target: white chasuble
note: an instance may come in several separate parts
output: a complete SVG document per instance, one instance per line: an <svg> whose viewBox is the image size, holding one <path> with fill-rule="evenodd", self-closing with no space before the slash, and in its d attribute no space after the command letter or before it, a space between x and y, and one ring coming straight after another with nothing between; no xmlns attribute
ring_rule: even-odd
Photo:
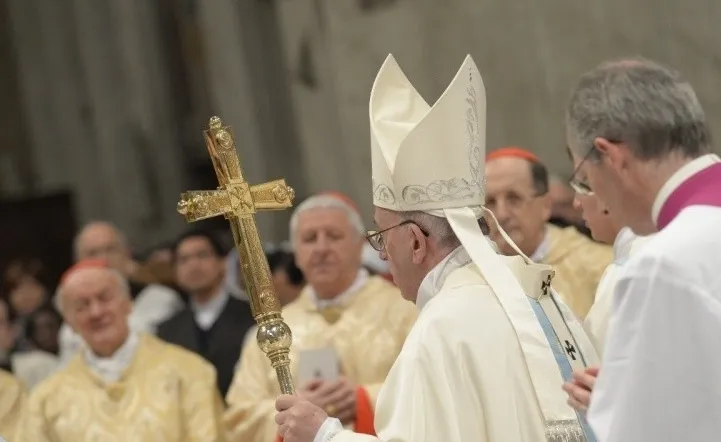
<svg viewBox="0 0 721 442"><path fill-rule="evenodd" d="M538 394L529 376L529 366L516 334L502 306L464 250L460 247L427 276L419 292L418 303L422 310L380 392L376 409L375 425L378 437L357 434L349 431L332 432L328 425L314 442L356 442L369 441L400 442L503 442L536 441L568 442L585 441L574 411L569 406L560 407L553 416L560 418L548 423L538 401L538 395L556 398L559 405L565 401L565 395L560 387L563 381L555 359L547 360L547 370L557 373ZM587 339L578 345L577 358L584 352L595 357ZM520 258L504 258L510 267L517 268ZM539 350L549 345L541 340Z"/></svg>
<svg viewBox="0 0 721 442"><path fill-rule="evenodd" d="M431 271L424 279L416 301L421 313L379 395L376 411L375 429L379 439L386 442L596 442L584 418L567 404L567 397L560 387L574 369L581 369L596 362L595 352L581 325L549 287L554 273L550 266L532 263L526 256L507 258L498 255L482 232L478 220L485 215L495 222L493 214L486 210L484 180L486 96L482 78L470 56L466 58L451 83L432 107L422 98L390 55L376 77L369 102L373 195L374 206L396 212L419 211L445 219L462 245ZM349 442L375 439L338 430L338 421L326 420L314 442ZM515 246L499 226L508 244Z"/></svg>

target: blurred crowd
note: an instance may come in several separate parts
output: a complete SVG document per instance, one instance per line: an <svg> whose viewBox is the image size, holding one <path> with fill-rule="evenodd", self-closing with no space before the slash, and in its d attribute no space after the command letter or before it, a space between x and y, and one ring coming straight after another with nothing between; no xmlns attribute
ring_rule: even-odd
<svg viewBox="0 0 721 442"><path fill-rule="evenodd" d="M107 220L84 224L75 237L73 254L76 262L55 285L47 280L41 257L17 260L3 270L0 297L0 364L9 377L0 377L0 385L16 382L24 418L0 416L0 435L16 431L21 442L86 440L89 430L111 440L228 440L250 442L275 442L274 399L280 392L275 373L255 340L255 323L240 272L241 264L236 250L227 250L218 236L228 233L190 229L171 242L155 246L141 260L130 252L143 244L130 244L123 232ZM418 314L414 306L403 298L382 255L366 241L367 230L354 200L334 191L312 196L294 208L287 242L265 245L265 252L285 321L292 329L291 367L298 392L358 432L373 432L373 407L380 388ZM593 241L573 205L573 193L563 181L549 175L542 163L529 152L513 147L488 156L487 165L487 203L516 244L534 260L552 264L558 273L554 284L580 319L587 315L601 274L612 258L611 247ZM492 227L489 233L503 254L515 254ZM13 401L8 386L2 401ZM151 415L154 425L144 425Z"/></svg>
<svg viewBox="0 0 721 442"><path fill-rule="evenodd" d="M226 250L222 244L223 232L190 229L174 242L160 244L148 251L144 257L133 257L131 246L122 232L110 222L96 221L83 226L74 240L74 256L77 262L89 259L102 259L127 278L134 307L129 319L132 329L154 333L164 324L169 325L178 313L205 303L222 292L246 304L248 300L240 272L238 254L235 249ZM31 389L61 366L82 347L82 341L63 320L55 294L57 287L48 278L41 257L14 260L0 273L0 367L12 373ZM291 244L287 241L279 244L265 243L266 258L271 270L275 291L281 303L287 305L298 297L306 283L303 273L296 264ZM387 277L387 268L372 248L366 244L362 253L363 264L369 272ZM235 341L242 342L247 330L238 329ZM220 371L229 371L236 365L236 360ZM252 324L249 310L245 323ZM234 353L237 360L239 347Z"/></svg>

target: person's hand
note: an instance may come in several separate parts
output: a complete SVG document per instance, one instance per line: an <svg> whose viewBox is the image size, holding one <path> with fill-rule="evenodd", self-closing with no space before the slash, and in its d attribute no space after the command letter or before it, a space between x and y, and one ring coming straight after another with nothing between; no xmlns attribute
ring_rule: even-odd
<svg viewBox="0 0 721 442"><path fill-rule="evenodd" d="M591 396L599 371L599 367L590 367L582 371L576 371L573 373L571 382L564 384L563 389L569 395L568 404L576 409L580 411L586 411L590 403Z"/></svg>
<svg viewBox="0 0 721 442"><path fill-rule="evenodd" d="M308 401L297 396L287 395L280 395L276 401L276 408L279 413L276 416L275 420L279 427L279 433L284 442L312 442L323 423L328 416L321 408Z"/></svg>
<svg viewBox="0 0 721 442"><path fill-rule="evenodd" d="M350 380L344 377L341 377L334 381L320 380L313 380L300 389L298 396L323 409L329 416L338 418L341 422L345 424L355 419L356 405L356 387Z"/></svg>

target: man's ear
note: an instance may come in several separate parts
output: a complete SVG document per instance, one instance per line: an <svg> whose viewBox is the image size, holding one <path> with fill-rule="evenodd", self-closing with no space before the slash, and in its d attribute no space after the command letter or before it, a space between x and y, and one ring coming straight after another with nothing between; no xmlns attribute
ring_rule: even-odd
<svg viewBox="0 0 721 442"><path fill-rule="evenodd" d="M602 161L608 161L614 168L618 169L622 168L626 160L626 150L623 143L615 143L601 137L594 138L594 147L601 153Z"/></svg>
<svg viewBox="0 0 721 442"><path fill-rule="evenodd" d="M412 237L412 259L415 264L420 264L429 252L428 247L428 237L426 237L417 225L411 223L409 231Z"/></svg>

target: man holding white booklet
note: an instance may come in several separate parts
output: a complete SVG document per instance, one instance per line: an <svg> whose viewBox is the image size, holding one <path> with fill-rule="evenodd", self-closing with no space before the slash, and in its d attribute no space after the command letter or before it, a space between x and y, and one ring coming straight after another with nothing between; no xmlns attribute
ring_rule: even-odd
<svg viewBox="0 0 721 442"><path fill-rule="evenodd" d="M308 283L299 297L284 308L283 316L293 333L293 344L291 348L291 367L298 394L342 422L343 426L360 433L374 434L373 424L377 394L405 339L417 316L415 306L401 297L398 288L380 276L370 276L362 266L361 260L366 231L354 202L344 195L337 193L323 193L309 198L298 206L291 218L290 235L298 267L302 270ZM226 399L229 406L225 419L233 441L254 442L274 442L278 436L278 428L274 420L275 411L274 402L280 392L274 371L256 342L254 330L248 333L237 370Z"/></svg>

